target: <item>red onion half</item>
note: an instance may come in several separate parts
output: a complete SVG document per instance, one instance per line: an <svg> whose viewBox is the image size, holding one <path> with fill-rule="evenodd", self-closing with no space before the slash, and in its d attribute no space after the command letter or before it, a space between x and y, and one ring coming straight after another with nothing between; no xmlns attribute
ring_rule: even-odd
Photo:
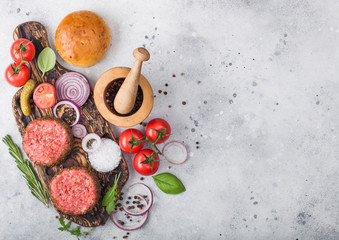
<svg viewBox="0 0 339 240"><path fill-rule="evenodd" d="M90 86L85 76L79 73L75 72L67 72L58 78L55 83L55 86L57 94L58 100L64 100L64 99L73 101L77 106L81 107L87 100L90 94Z"/></svg>
<svg viewBox="0 0 339 240"><path fill-rule="evenodd" d="M139 216L144 214L148 212L152 206L153 204L153 194L150 188L146 185L142 183L137 183L133 184L129 187L128 187L127 191L129 191L138 186L141 186L147 190L149 194L149 200L148 204L146 200L145 199L146 204L146 208L139 212L133 212L129 210L128 209L124 204L122 204L123 210L130 215L135 216ZM136 194L140 197L143 197L139 194Z"/></svg>
<svg viewBox="0 0 339 240"><path fill-rule="evenodd" d="M181 164L185 162L188 158L188 152L186 147L181 143L176 141L172 141L172 142L167 143L163 148L162 152L165 157L170 163L175 164Z"/></svg>
<svg viewBox="0 0 339 240"><path fill-rule="evenodd" d="M74 137L81 138L85 137L87 135L87 131L85 126L81 124L77 124L73 126L72 129L72 133Z"/></svg>
<svg viewBox="0 0 339 240"><path fill-rule="evenodd" d="M110 218L115 225L119 228L125 231L131 231L136 230L142 227L146 222L148 218L148 212L147 212L143 215L139 216L142 217L142 218L138 220L136 224L131 226L128 226L124 224L121 224L121 221L118 219L117 218L116 214L118 213L115 211L110 214ZM138 195L142 201L143 200L147 205L147 201L142 196ZM128 215L128 213L125 214Z"/></svg>
<svg viewBox="0 0 339 240"><path fill-rule="evenodd" d="M81 115L79 107L74 103L71 101L67 100L63 100L59 102L54 106L53 111L54 116L58 118L57 111L56 113L57 108L61 105L66 105L68 107L72 107L75 111L76 115L76 119L73 124L70 125L73 126L77 124L79 122Z"/></svg>

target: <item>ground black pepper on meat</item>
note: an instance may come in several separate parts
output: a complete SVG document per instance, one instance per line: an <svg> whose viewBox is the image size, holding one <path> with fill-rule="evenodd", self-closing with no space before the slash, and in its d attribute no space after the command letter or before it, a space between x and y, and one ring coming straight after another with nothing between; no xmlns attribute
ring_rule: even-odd
<svg viewBox="0 0 339 240"><path fill-rule="evenodd" d="M114 105L114 100L118 91L123 83L124 81L124 79L118 79L114 81L113 81L106 87L105 94L105 99L107 107L109 108L111 112L117 115L122 116L129 116L137 112L141 106L143 101L143 94L142 90L140 86L138 88L136 100L135 104L131 112L127 114L124 115L120 114L115 110Z"/></svg>

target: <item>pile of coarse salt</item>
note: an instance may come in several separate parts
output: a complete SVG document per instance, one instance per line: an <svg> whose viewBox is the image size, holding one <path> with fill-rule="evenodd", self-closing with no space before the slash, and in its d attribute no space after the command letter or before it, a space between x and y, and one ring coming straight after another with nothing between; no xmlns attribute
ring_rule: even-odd
<svg viewBox="0 0 339 240"><path fill-rule="evenodd" d="M106 172L111 171L116 168L120 164L121 158L121 151L119 145L114 141L110 139L106 138L101 138L101 141L100 146L96 151L89 153L88 154L88 158L91 164L94 169L100 172Z"/></svg>

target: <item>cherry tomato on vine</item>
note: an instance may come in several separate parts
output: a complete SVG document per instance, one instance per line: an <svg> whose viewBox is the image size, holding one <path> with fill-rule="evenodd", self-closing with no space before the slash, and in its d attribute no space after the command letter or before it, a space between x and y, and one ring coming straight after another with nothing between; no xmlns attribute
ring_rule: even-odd
<svg viewBox="0 0 339 240"><path fill-rule="evenodd" d="M20 51L21 49L22 56L25 61L29 62L34 58L36 50L34 44L30 41L28 39L20 38L13 42L13 43L11 46L10 53L13 60L18 64L20 64L22 60L21 58Z"/></svg>
<svg viewBox="0 0 339 240"><path fill-rule="evenodd" d="M30 78L30 71L28 67L24 64L23 64L19 67L14 63L12 63L6 68L5 73L5 78L7 82L11 85L16 87L20 87L24 85Z"/></svg>
<svg viewBox="0 0 339 240"><path fill-rule="evenodd" d="M42 83L36 87L33 93L33 100L37 107L41 109L47 109L53 106L56 102L56 92L55 88L52 84L46 83Z"/></svg>
<svg viewBox="0 0 339 240"><path fill-rule="evenodd" d="M159 118L158 118L151 120L147 125L145 131L146 136L150 139L150 141L157 144L165 142L169 137L171 133L171 128L167 121L164 121L166 120Z"/></svg>
<svg viewBox="0 0 339 240"><path fill-rule="evenodd" d="M152 150L150 149L143 149L135 155L133 163L135 169L139 174L147 176L156 173L158 169L160 164L158 155Z"/></svg>
<svg viewBox="0 0 339 240"><path fill-rule="evenodd" d="M126 130L122 132L119 138L119 145L122 151L133 154L138 152L143 148L144 144L143 140L145 139L143 133L136 129L126 129Z"/></svg>

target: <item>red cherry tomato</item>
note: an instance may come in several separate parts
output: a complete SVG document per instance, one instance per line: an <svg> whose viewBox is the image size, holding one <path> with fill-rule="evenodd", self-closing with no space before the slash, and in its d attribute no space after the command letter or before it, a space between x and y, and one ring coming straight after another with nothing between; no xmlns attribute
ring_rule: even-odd
<svg viewBox="0 0 339 240"><path fill-rule="evenodd" d="M152 150L150 149L143 149L135 155L133 163L135 169L139 174L147 176L150 175L154 174L158 169L160 164L158 155Z"/></svg>
<svg viewBox="0 0 339 240"><path fill-rule="evenodd" d="M28 62L29 62L34 58L36 50L34 44L27 39L22 38L15 41L14 41L11 47L10 52L12 59L18 64L22 63L21 62L21 60L20 49L21 49L23 59Z"/></svg>
<svg viewBox="0 0 339 240"><path fill-rule="evenodd" d="M5 78L7 82L11 85L16 87L20 87L22 86L29 80L30 76L30 71L28 67L24 64L22 65L17 69L15 74L14 75L14 70L16 67L17 66L13 63L8 66L5 71Z"/></svg>
<svg viewBox="0 0 339 240"><path fill-rule="evenodd" d="M47 109L53 106L56 102L56 91L53 85L48 83L42 83L36 87L33 93L33 100L36 105L41 109Z"/></svg>
<svg viewBox="0 0 339 240"><path fill-rule="evenodd" d="M145 131L146 136L154 143L158 137L158 132L162 132L163 134L158 140L156 143L157 144L165 142L169 137L171 133L171 128L167 121L164 121L166 120L159 118L158 118L151 120L147 125Z"/></svg>
<svg viewBox="0 0 339 240"><path fill-rule="evenodd" d="M122 151L133 154L138 152L143 148L144 144L144 142L139 142L136 140L144 140L145 138L143 134L143 133L136 129L128 129L124 131L123 131L120 136L119 139L119 144Z"/></svg>

